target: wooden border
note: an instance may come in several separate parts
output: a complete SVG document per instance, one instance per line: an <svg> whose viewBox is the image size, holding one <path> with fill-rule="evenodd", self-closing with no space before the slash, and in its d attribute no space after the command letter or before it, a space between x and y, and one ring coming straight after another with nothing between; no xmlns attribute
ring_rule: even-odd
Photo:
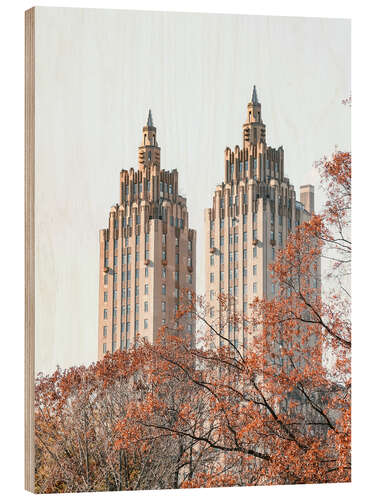
<svg viewBox="0 0 375 500"><path fill-rule="evenodd" d="M24 467L25 489L34 493L35 452L34 443L34 384L35 370L34 366L35 340L35 222L34 218L35 196L34 188L35 184L35 8L25 11L25 145L25 271L25 380L25 403L24 408L25 430L25 456Z"/></svg>

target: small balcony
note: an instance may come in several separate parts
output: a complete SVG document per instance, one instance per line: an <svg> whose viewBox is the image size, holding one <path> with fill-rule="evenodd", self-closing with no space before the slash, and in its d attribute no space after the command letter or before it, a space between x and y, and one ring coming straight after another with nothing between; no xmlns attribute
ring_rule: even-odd
<svg viewBox="0 0 375 500"><path fill-rule="evenodd" d="M271 239L270 242L271 245L274 246L276 245L276 241L273 239Z"/></svg>
<svg viewBox="0 0 375 500"><path fill-rule="evenodd" d="M258 239L253 239L252 243L254 247L255 246L258 244Z"/></svg>
<svg viewBox="0 0 375 500"><path fill-rule="evenodd" d="M103 269L104 273L108 273L109 271L109 267L107 266L106 265Z"/></svg>
<svg viewBox="0 0 375 500"><path fill-rule="evenodd" d="M164 258L161 262L163 266L166 266L167 264L167 260L165 259Z"/></svg>
<svg viewBox="0 0 375 500"><path fill-rule="evenodd" d="M193 267L191 266L187 266L188 271L190 274L193 270Z"/></svg>
<svg viewBox="0 0 375 500"><path fill-rule="evenodd" d="M213 254L215 253L215 248L213 247L210 248L210 253Z"/></svg>
<svg viewBox="0 0 375 500"><path fill-rule="evenodd" d="M146 266L148 266L150 264L150 260L149 259L145 259L144 264Z"/></svg>

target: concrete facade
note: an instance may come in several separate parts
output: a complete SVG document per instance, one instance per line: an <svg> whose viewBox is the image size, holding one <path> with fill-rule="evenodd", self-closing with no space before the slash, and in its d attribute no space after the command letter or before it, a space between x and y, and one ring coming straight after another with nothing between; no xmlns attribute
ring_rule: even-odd
<svg viewBox="0 0 375 500"><path fill-rule="evenodd" d="M195 337L195 319L189 314L176 322L175 314L182 298L196 292L196 231L189 228L186 199L178 194L178 170L167 171L160 168L160 148L157 143L156 132L150 111L142 135L142 140L138 155L138 169L122 170L120 174L120 202L110 209L108 228L100 230L99 312L98 355L101 360L105 353L134 346L138 334L154 343L160 327L164 326L173 334L186 335L193 344Z"/></svg>
<svg viewBox="0 0 375 500"><path fill-rule="evenodd" d="M270 277L269 264L274 261L278 250L284 247L288 234L297 226L310 218L314 208L314 187L310 185L302 186L300 190L301 202L297 201L294 187L284 173L284 152L282 147L275 149L266 144L266 126L263 122L260 103L254 86L251 99L247 106L246 121L243 125L243 138L242 149L237 145L232 152L228 146L225 151L224 172L224 181L216 187L211 208L205 210L205 239L206 297L208 301L208 320L213 321L223 334L232 340L236 346L247 349L246 320L239 324L235 330L227 321L228 312L246 316L248 312L248 305L255 297L272 298L275 292L274 285ZM218 296L223 294L232 297L230 311L225 311L218 301Z"/></svg>

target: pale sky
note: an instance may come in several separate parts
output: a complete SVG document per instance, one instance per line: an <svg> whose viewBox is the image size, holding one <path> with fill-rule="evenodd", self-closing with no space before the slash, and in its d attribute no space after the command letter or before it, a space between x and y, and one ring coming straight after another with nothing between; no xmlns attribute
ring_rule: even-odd
<svg viewBox="0 0 375 500"><path fill-rule="evenodd" d="M332 153L335 148L350 150L350 112L340 101L351 93L350 72L350 23L346 20L228 15L164 13L113 10L54 8L40 7L36 16L36 372L97 361L98 284L99 274L99 229L107 226L110 207L119 201L119 178L121 170L137 166L137 150L149 108L151 107L161 153L161 167L170 170L178 168L180 193L187 196L191 227L197 229L197 292L203 292L204 262L203 209L210 206L215 186L224 179L224 148L242 144L242 130L252 86L256 84L264 122L267 126L267 143L275 148L283 144L285 155L285 173L295 187L299 198L299 186L308 183L317 184L318 179L313 167L314 161Z"/></svg>

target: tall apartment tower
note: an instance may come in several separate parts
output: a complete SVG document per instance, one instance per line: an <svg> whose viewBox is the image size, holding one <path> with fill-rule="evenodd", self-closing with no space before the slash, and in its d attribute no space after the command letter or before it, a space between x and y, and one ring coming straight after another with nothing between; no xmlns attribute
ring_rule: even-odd
<svg viewBox="0 0 375 500"><path fill-rule="evenodd" d="M189 228L188 212L185 198L178 194L178 170L167 171L160 168L160 150L156 138L156 130L149 110L147 124L143 128L142 140L138 155L138 169L122 170L120 174L120 202L110 209L108 228L100 230L99 314L98 351L99 360L108 351L113 352L117 349L125 349L134 345L138 334L153 343L161 326L164 325L180 335L186 335L193 344L195 333L195 323L192 317L187 316L175 323L175 315L182 294L190 295L196 288L195 260L196 256L196 231Z"/></svg>
<svg viewBox="0 0 375 500"><path fill-rule="evenodd" d="M275 292L274 285L270 277L269 266L275 259L277 250L283 247L290 231L304 221L309 219L314 209L314 186L308 185L300 187L300 198L302 202L297 202L294 187L284 175L284 152L282 147L275 149L266 144L266 127L262 119L261 106L254 86L251 99L247 106L247 114L246 121L243 125L243 138L242 149L237 145L233 152L228 146L225 151L224 182L216 187L211 208L205 210L206 282L206 291L209 307L209 316L219 323L224 334L230 338L236 346L247 347L247 337L244 333L244 325L238 325L235 331L232 325L226 325L225 313L220 308L217 298L220 293L233 297L233 306L236 313L246 316L248 304L256 297L271 298Z"/></svg>

